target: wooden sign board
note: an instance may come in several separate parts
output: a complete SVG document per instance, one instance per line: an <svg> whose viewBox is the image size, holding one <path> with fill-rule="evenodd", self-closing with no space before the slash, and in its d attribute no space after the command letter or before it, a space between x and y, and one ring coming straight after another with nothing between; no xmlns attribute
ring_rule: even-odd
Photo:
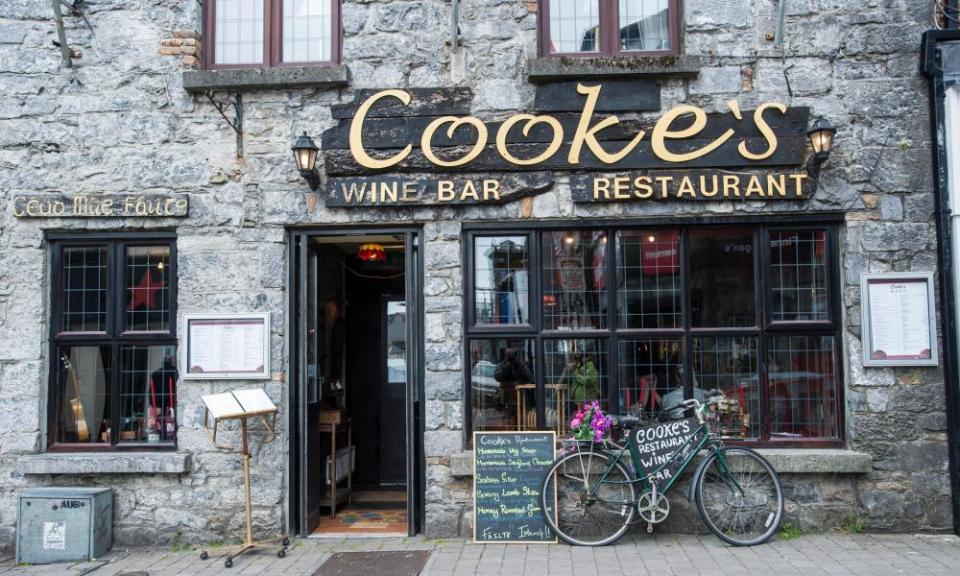
<svg viewBox="0 0 960 576"><path fill-rule="evenodd" d="M686 171L642 171L612 174L578 174L570 177L570 186L573 203L598 203L677 200L682 201L765 201L806 200L814 194L815 182L804 172L789 172L775 171L755 173L714 170L690 170Z"/></svg>
<svg viewBox="0 0 960 576"><path fill-rule="evenodd" d="M432 173L477 173L543 171L622 171L626 170L800 166L806 153L809 109L769 101L752 110L742 109L734 99L714 113L689 104L678 106L656 117L638 117L636 113L660 109L657 86L644 80L614 80L601 82L563 82L538 86L533 113L519 113L504 119L486 120L470 115L473 96L468 88L357 90L354 101L331 108L337 123L321 135L326 176L348 177L395 172Z"/></svg>
<svg viewBox="0 0 960 576"><path fill-rule="evenodd" d="M473 437L474 453L474 542L521 543L554 543L558 541L544 519L540 495L544 478L555 458L556 432L525 431L521 432L475 432ZM553 486L551 496L555 506L546 512L556 515L556 492Z"/></svg>
<svg viewBox="0 0 960 576"><path fill-rule="evenodd" d="M15 195L11 203L13 215L18 218L110 218L115 217L168 218L181 218L189 215L189 196L184 194L33 194L31 195Z"/></svg>
<svg viewBox="0 0 960 576"><path fill-rule="evenodd" d="M663 467L651 480L657 482L665 482L674 476L676 470L684 460L684 453L674 458L678 450L692 450L694 446L686 441L697 431L699 425L695 417L686 419L670 421L639 428L633 430L640 457L640 465L647 475Z"/></svg>
<svg viewBox="0 0 960 576"><path fill-rule="evenodd" d="M532 172L523 174L478 175L439 177L423 174L403 176L337 177L328 179L325 201L327 207L383 207L456 206L474 204L497 205L542 193L552 188L554 181L552 174Z"/></svg>

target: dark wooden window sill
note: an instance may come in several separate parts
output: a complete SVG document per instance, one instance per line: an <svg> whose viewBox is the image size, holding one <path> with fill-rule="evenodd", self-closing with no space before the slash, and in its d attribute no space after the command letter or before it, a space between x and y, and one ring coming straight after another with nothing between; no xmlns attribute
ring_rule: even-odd
<svg viewBox="0 0 960 576"><path fill-rule="evenodd" d="M694 77L698 75L701 66L700 57L685 55L676 56L668 56L588 57L554 56L531 59L528 63L528 79L534 83L541 83L562 80L612 78L651 78Z"/></svg>
<svg viewBox="0 0 960 576"><path fill-rule="evenodd" d="M184 89L189 92L198 92L222 90L239 90L246 91L301 87L318 88L339 88L347 86L349 81L349 69L344 64L330 66L293 66L204 70L188 70L183 72L182 80Z"/></svg>

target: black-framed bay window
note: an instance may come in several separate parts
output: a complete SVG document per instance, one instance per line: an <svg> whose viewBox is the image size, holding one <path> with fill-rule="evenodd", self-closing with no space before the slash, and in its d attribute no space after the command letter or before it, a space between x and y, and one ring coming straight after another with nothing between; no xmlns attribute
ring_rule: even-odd
<svg viewBox="0 0 960 576"><path fill-rule="evenodd" d="M658 226L538 224L531 228L480 224L465 228L466 379L469 423L473 431L551 429L565 434L571 414L586 401L599 400L607 411L651 416L672 410L685 398L703 398L707 391L720 387L727 397L717 416L724 438L773 445L834 445L842 442L842 392L837 224L831 222L800 223L694 224Z"/></svg>
<svg viewBox="0 0 960 576"><path fill-rule="evenodd" d="M176 413L177 359L176 316L176 248L173 234L158 233L137 235L87 236L51 235L51 294L50 387L48 407L48 446L50 450L173 449L176 445L177 417Z"/></svg>

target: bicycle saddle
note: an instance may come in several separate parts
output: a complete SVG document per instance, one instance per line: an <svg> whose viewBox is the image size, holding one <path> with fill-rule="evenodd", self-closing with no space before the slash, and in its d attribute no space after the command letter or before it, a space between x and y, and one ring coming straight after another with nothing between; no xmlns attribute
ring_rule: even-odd
<svg viewBox="0 0 960 576"><path fill-rule="evenodd" d="M641 424L641 420L639 417L631 415L611 415L611 418L613 426L629 429L639 426Z"/></svg>

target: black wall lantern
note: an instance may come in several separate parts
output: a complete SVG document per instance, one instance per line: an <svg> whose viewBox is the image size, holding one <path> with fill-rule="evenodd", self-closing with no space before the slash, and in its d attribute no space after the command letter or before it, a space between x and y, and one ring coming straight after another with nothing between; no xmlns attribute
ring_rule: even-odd
<svg viewBox="0 0 960 576"><path fill-rule="evenodd" d="M311 138L305 131L295 142L292 148L299 172L308 183L312 191L316 191L319 186L320 182L319 174L316 168L319 149Z"/></svg>
<svg viewBox="0 0 960 576"><path fill-rule="evenodd" d="M807 132L814 154L809 158L807 166L807 172L814 180L818 180L821 166L828 158L832 149L836 129L829 121L822 117L816 119L811 127Z"/></svg>

